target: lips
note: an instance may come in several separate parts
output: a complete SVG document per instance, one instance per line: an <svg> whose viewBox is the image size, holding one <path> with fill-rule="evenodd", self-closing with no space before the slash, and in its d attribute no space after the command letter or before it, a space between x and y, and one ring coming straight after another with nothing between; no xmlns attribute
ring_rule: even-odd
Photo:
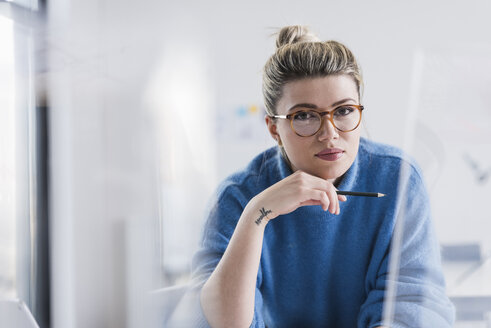
<svg viewBox="0 0 491 328"><path fill-rule="evenodd" d="M317 157L323 160L330 161L335 161L342 157L344 153L345 152L341 149L335 148L327 148L323 150L315 155Z"/></svg>

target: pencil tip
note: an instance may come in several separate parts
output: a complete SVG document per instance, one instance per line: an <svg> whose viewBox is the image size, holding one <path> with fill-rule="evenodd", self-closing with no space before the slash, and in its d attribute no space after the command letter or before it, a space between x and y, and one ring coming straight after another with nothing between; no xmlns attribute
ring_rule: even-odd
<svg viewBox="0 0 491 328"><path fill-rule="evenodd" d="M386 196L386 195L382 193L378 193L378 197L382 197Z"/></svg>

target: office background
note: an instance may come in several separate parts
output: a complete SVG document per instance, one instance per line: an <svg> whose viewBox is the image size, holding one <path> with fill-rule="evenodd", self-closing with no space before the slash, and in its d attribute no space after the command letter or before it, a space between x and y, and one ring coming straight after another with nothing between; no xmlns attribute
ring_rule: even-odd
<svg viewBox="0 0 491 328"><path fill-rule="evenodd" d="M460 293L460 285L473 275L472 268L484 267L490 250L487 198L491 191L490 108L488 98L491 82L490 0L473 0L465 2L431 1L245 1L238 3L223 1L184 1L180 2L95 0L75 1L0 1L1 70L0 117L1 152L0 167L0 281L3 295L24 299L36 316L56 327L142 327L142 322L153 323L144 300L148 290L187 282L191 257L197 246L204 211L218 181L246 164L256 154L274 144L265 129L261 90L261 68L274 49L274 33L283 25L306 24L322 39L336 39L350 46L363 70L365 85L362 101L365 106L363 134L373 140L400 146L420 162L429 186L437 232L446 255L466 264L449 264L450 287ZM39 281L50 281L49 290L39 290ZM51 308L41 305L49 296ZM477 287L486 290L485 279ZM470 317L481 322L486 318Z"/></svg>

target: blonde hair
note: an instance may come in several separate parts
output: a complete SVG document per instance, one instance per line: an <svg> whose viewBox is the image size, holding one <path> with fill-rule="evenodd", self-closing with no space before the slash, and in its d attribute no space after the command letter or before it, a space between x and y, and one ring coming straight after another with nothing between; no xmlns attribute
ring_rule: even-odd
<svg viewBox="0 0 491 328"><path fill-rule="evenodd" d="M295 25L284 27L279 31L276 41L276 51L268 60L265 65L263 71L263 93L267 115L277 115L276 107L282 95L283 87L286 83L296 80L307 78L323 77L331 75L344 74L350 75L354 80L357 86L359 97L363 86L361 71L352 52L344 45L336 41L328 41L322 42L304 26Z"/></svg>

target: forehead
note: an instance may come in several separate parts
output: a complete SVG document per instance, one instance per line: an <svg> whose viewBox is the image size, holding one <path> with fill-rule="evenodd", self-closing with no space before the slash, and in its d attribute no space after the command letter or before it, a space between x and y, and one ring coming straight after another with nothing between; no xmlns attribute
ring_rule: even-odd
<svg viewBox="0 0 491 328"><path fill-rule="evenodd" d="M289 82L283 88L283 93L277 108L279 113L286 113L288 109L297 104L304 103L313 104L320 108L329 108L338 101L343 99L350 98L358 102L359 99L357 85L351 76L347 75L332 75L332 76L302 79Z"/></svg>

